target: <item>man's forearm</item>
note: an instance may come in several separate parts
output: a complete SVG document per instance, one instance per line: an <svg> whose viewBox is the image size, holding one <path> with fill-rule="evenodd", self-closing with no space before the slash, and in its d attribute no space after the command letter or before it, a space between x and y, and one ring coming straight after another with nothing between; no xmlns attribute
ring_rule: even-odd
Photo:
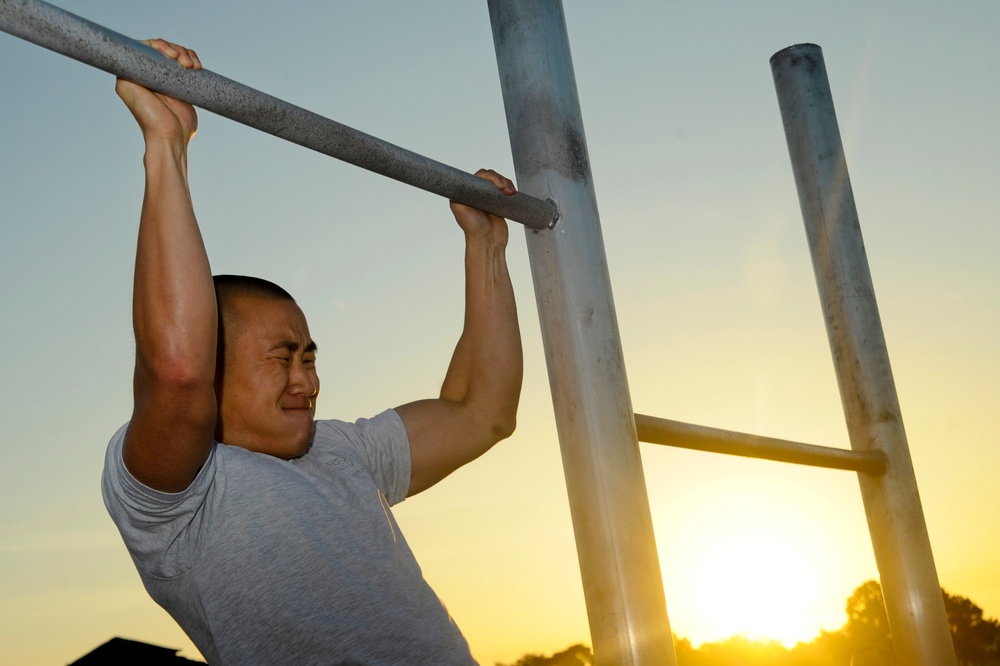
<svg viewBox="0 0 1000 666"><path fill-rule="evenodd" d="M468 238L465 259L466 284L465 323L441 392L441 398L462 403L473 412L474 417L483 428L489 445L513 432L522 378L522 350L514 294L506 262L505 244L492 237L482 238Z"/></svg>
<svg viewBox="0 0 1000 666"><path fill-rule="evenodd" d="M147 371L191 373L200 370L205 376L214 377L217 315L210 266L195 216L187 183L186 145L162 141L148 145L144 159L146 171L146 188L139 229L133 293L133 319L139 360Z"/></svg>

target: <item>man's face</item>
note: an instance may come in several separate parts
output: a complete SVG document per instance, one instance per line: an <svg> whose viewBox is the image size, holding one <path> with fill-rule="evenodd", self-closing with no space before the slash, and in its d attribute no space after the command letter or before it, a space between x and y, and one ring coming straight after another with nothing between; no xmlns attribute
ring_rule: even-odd
<svg viewBox="0 0 1000 666"><path fill-rule="evenodd" d="M312 438L314 410L320 383L315 366L316 346L310 336L304 314L294 302L250 296L234 296L230 302L230 316L226 316L225 348L221 386L216 386L219 405L216 438L221 442L285 459L301 456L308 450Z"/></svg>

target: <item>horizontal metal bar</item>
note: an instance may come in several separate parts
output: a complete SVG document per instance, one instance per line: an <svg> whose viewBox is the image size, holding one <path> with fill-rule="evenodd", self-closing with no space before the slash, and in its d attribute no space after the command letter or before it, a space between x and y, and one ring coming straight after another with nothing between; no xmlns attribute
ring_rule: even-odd
<svg viewBox="0 0 1000 666"><path fill-rule="evenodd" d="M197 71L184 69L147 45L115 32L39 0L0 0L0 30L107 72L185 101L211 112L335 158L449 199L493 213L537 230L552 228L558 216L555 204L520 193L505 197L491 184L473 175L402 148L204 69Z"/></svg>
<svg viewBox="0 0 1000 666"><path fill-rule="evenodd" d="M850 470L879 476L887 471L888 457L880 451L860 451L813 445L689 424L640 414L634 414L639 441L689 449L837 469Z"/></svg>

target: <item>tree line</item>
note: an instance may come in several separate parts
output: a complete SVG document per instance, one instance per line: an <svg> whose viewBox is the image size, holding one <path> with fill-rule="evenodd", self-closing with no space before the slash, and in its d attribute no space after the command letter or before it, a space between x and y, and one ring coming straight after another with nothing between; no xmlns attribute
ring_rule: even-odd
<svg viewBox="0 0 1000 666"><path fill-rule="evenodd" d="M848 666L897 666L895 654L881 587L877 581L870 580L855 589L846 602L847 621L838 631L823 631L811 642L787 648L777 641L754 641L738 636L694 648L689 639L673 636L678 666ZM968 598L950 594L942 588L942 594L958 661L961 666L1000 666L1000 622L984 616L982 609ZM590 648L581 643L549 656L528 653L512 664L496 663L496 666L595 666L594 656Z"/></svg>

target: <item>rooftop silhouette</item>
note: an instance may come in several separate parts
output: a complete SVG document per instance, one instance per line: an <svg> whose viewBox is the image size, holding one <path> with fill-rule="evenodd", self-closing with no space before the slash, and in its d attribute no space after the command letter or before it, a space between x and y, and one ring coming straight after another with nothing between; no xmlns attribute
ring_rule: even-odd
<svg viewBox="0 0 1000 666"><path fill-rule="evenodd" d="M68 665L71 666L116 666L123 663L142 664L149 666L173 666L202 664L206 662L190 660L177 655L178 650L118 637L114 637L91 652Z"/></svg>

